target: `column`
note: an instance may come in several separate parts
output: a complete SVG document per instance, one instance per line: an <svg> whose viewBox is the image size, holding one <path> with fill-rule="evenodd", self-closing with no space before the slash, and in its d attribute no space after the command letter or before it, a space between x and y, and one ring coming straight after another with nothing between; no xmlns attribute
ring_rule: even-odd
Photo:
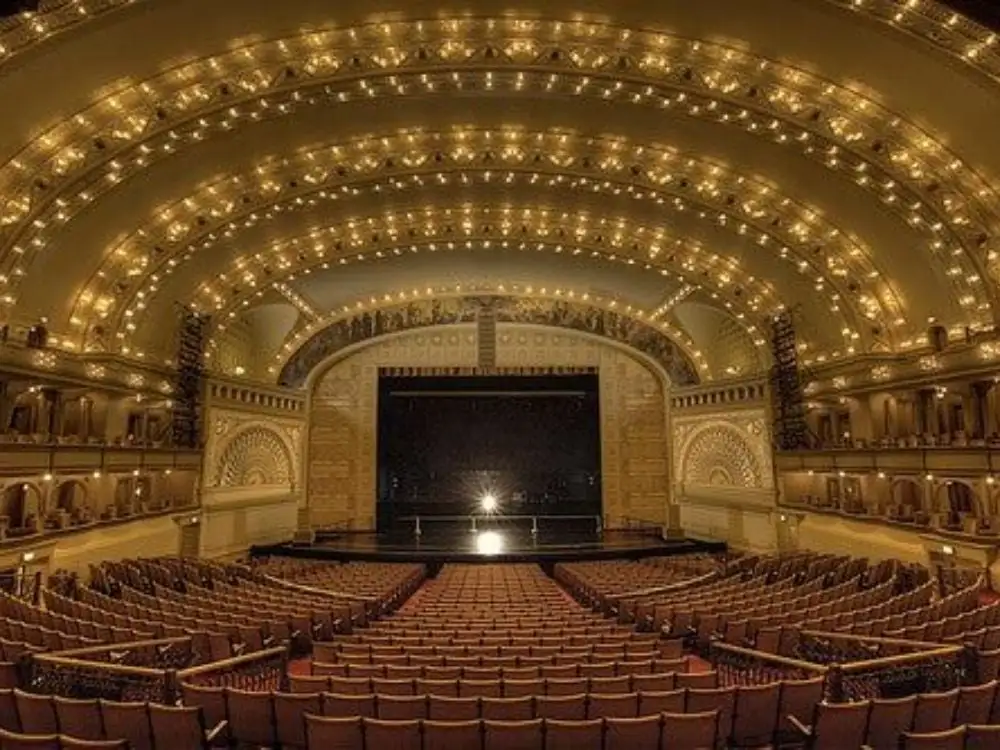
<svg viewBox="0 0 1000 750"><path fill-rule="evenodd" d="M56 389L48 392L47 398L50 399L48 428L50 433L55 436L61 436L63 432L64 418L64 402L62 393Z"/></svg>
<svg viewBox="0 0 1000 750"><path fill-rule="evenodd" d="M9 424L12 400L9 395L9 381L0 381L0 432L6 431Z"/></svg>
<svg viewBox="0 0 1000 750"><path fill-rule="evenodd" d="M917 407L917 431L920 435L929 434L936 435L938 431L936 422L935 393L934 389L920 389L917 393L916 405Z"/></svg>
<svg viewBox="0 0 1000 750"><path fill-rule="evenodd" d="M88 397L81 397L80 402L80 416L78 436L85 442L92 436L93 408L94 404L92 399Z"/></svg>
<svg viewBox="0 0 1000 750"><path fill-rule="evenodd" d="M971 383L970 390L969 406L967 410L968 417L967 430L971 439L984 439L987 434L987 427L988 417L987 412L988 396L993 384L988 381L979 381Z"/></svg>
<svg viewBox="0 0 1000 750"><path fill-rule="evenodd" d="M854 400L851 411L851 427L852 439L871 441L877 438L873 417L873 412L870 397L862 396Z"/></svg>

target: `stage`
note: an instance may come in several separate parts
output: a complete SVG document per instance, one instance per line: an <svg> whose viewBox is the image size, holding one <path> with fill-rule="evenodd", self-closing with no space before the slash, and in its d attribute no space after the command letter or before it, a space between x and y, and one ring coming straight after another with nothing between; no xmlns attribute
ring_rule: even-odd
<svg viewBox="0 0 1000 750"><path fill-rule="evenodd" d="M526 562L547 563L609 559L636 559L653 556L726 551L725 543L683 538L664 539L650 531L632 530L560 529L556 531L540 529L535 533L513 526L506 529L502 523L473 531L466 527L423 531L418 537L409 529L397 529L390 533L335 531L318 531L313 544L292 543L252 548L252 556L274 555L340 561L418 562L435 564L452 563Z"/></svg>

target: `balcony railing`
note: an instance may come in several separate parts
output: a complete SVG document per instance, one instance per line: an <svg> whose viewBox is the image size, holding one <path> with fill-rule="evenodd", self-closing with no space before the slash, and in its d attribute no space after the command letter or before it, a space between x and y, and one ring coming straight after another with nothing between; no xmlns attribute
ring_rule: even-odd
<svg viewBox="0 0 1000 750"><path fill-rule="evenodd" d="M853 447L814 449L777 452L775 456L776 469L780 472L797 472L805 471L824 472L873 473L882 472L935 473L961 475L987 475L1000 471L1000 445L978 447L969 446L929 447Z"/></svg>
<svg viewBox="0 0 1000 750"><path fill-rule="evenodd" d="M5 552L22 547L30 548L48 542L53 542L77 534L119 526L138 521L149 520L166 516L178 516L183 517L198 513L200 506L193 501L188 504L157 508L119 516L100 518L91 521L59 527L45 527L33 532L24 533L24 529L6 529L0 536L0 551Z"/></svg>
<svg viewBox="0 0 1000 750"><path fill-rule="evenodd" d="M202 452L197 449L185 449L165 445L161 446L132 444L27 442L1 441L0 446L0 474L11 475L57 473L65 474L91 472L97 470L110 473L134 471L179 470L198 470L201 465Z"/></svg>

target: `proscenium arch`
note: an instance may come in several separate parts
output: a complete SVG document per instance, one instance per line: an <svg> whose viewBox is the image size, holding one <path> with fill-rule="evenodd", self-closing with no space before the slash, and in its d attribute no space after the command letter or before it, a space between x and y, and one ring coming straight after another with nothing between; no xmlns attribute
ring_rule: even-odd
<svg viewBox="0 0 1000 750"><path fill-rule="evenodd" d="M336 361L338 352L392 334L451 325L473 324L483 304L494 305L498 323L517 323L565 329L606 339L632 350L655 363L669 384L690 385L698 382L697 367L684 354L674 341L639 319L572 300L551 300L484 293L480 295L438 297L389 306L375 307L360 314L344 317L325 327L296 350L282 368L278 381L281 386L303 388L313 381L311 375L325 364ZM440 306L440 314L435 313L435 306ZM420 317L412 316L415 309Z"/></svg>
<svg viewBox="0 0 1000 750"><path fill-rule="evenodd" d="M348 486L353 488L360 474L362 487L369 487L374 472L372 419L375 406L370 388L382 367L419 367L426 363L436 372L460 366L465 373L474 361L474 335L471 324L458 324L395 332L357 343L330 356L310 373L305 386L308 403L308 424L327 427L345 418L345 425L366 425L336 452L347 460ZM543 335L548 346L525 367L532 372L584 367L589 371L595 366L602 377L601 399L610 398L621 410L629 399L616 384L622 365L627 365L628 393L637 398L643 415L660 422L666 460L661 463L664 480L656 486L668 488L670 472L668 428L670 380L660 365L641 352L625 344L583 332L518 322L510 332L512 336L505 346L512 350L522 345L518 337ZM611 417L615 406L602 415L601 432L604 473L612 475L611 465L617 465L624 482L626 478L627 452L610 447L628 440L623 426ZM317 453L310 428L305 457L305 482L311 481L315 458L326 462L324 475L330 470L330 449ZM323 507L330 511L343 510L338 494L325 486L309 498L309 508ZM618 506L629 491L604 486L611 491L604 496L606 513ZM462 356L440 358L424 356L444 346ZM666 514L670 496L664 491L655 512ZM580 344L586 345L589 355L581 359L575 356ZM405 350L394 349L393 343L400 338L408 344ZM365 490L359 501L366 503L375 494ZM510 373L506 359L498 373ZM355 517L366 517L349 502ZM520 365L509 362L516 372L525 372ZM378 356L366 356L370 349ZM631 379L641 376L641 383Z"/></svg>

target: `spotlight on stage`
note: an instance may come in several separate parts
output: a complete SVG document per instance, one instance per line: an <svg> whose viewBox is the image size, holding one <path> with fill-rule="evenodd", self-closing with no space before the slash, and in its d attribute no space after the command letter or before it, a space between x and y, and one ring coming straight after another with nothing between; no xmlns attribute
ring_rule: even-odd
<svg viewBox="0 0 1000 750"><path fill-rule="evenodd" d="M486 493L481 499L480 503L482 511L487 514L493 514L497 512L498 508L498 502L496 497L491 493Z"/></svg>
<svg viewBox="0 0 1000 750"><path fill-rule="evenodd" d="M503 550L503 537L495 531L485 531L479 533L476 538L476 550L478 554L486 556L492 556L500 554Z"/></svg>

